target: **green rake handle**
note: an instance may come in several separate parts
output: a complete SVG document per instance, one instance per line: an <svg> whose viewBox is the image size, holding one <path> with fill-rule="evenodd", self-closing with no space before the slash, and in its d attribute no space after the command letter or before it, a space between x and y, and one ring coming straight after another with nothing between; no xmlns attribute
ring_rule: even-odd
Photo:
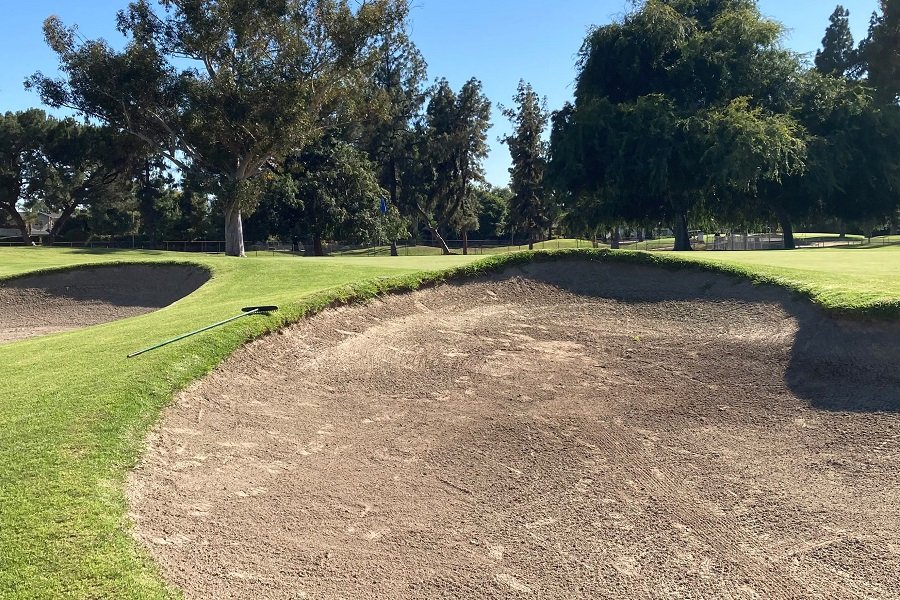
<svg viewBox="0 0 900 600"><path fill-rule="evenodd" d="M242 309L242 314L230 318L165 341L148 348L129 354L127 358L133 358L168 345L221 326L242 318L258 314L267 314L278 310L278 306L258 306L256 307L246 307Z"/></svg>

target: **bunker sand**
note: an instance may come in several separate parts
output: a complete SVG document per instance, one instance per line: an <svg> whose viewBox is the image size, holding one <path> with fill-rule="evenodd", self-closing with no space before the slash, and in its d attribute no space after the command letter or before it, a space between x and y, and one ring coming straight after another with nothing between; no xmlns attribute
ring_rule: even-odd
<svg viewBox="0 0 900 600"><path fill-rule="evenodd" d="M128 265L77 269L68 271L23 277L0 282L0 344L17 340L77 329L139 315L160 309L195 291L210 278L205 270L187 266L159 265Z"/></svg>
<svg viewBox="0 0 900 600"><path fill-rule="evenodd" d="M137 539L154 555L167 579L193 598L900 598L900 387L896 367L900 352L896 325L836 321L780 290L752 286L720 275L589 263L545 263L512 270L492 278L386 298L370 305L333 310L246 346L167 409L139 468L129 478L128 493Z"/></svg>

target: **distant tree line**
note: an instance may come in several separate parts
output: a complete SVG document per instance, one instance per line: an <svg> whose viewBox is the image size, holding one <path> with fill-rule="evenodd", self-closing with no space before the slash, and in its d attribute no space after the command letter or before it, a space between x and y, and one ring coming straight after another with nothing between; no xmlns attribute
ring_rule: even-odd
<svg viewBox="0 0 900 600"><path fill-rule="evenodd" d="M36 73L26 83L49 106L71 110L80 118L57 119L36 109L0 116L0 226L14 227L29 242L28 215L44 210L57 217L46 241L132 234L153 245L167 239L226 239L226 254L243 256L245 242L278 238L319 256L329 240L390 245L427 238L450 254L452 238L467 253L469 239L517 239L530 244L557 233L607 239L616 246L620 231L673 230L678 250L690 249L690 229L747 231L758 227L779 227L792 248L794 227L827 221L868 232L897 224L900 182L900 15L895 0L882 0L864 40L855 45L844 7L836 8L813 66L782 46L783 26L762 16L755 0L644 0L618 21L590 30L579 53L574 100L551 114L544 99L524 80L503 113L513 128L502 140L512 156L508 188L488 186L484 173L492 106L475 78L455 90L445 78L428 84L426 62L410 38L408 0L294 0L206 3L189 0L137 0L118 13L115 23L127 42L120 51L50 17L44 24L45 39L60 59L61 79Z"/></svg>
<svg viewBox="0 0 900 600"><path fill-rule="evenodd" d="M158 2L138 0L117 14L117 28L128 41L120 52L101 40L83 40L76 29L51 16L44 24L45 39L59 57L63 77L57 79L37 73L26 82L48 106L73 110L83 121L53 119L37 111L6 114L2 135L20 139L21 145L4 144L4 190L0 206L7 221L22 221L22 211L41 206L82 216L84 227L107 233L138 233L153 241L172 237L225 236L227 255L243 255L245 239L289 238L312 254L322 254L324 240L395 243L426 232L449 253L446 236L466 238L471 231L497 236L504 227L505 209L495 206L504 194L485 184L482 164L486 154L491 105L476 78L454 91L445 79L426 85L426 63L409 37L407 0L289 0L277 2L202 3L186 0ZM80 135L116 140L107 147L87 144L103 165L64 165L69 170L105 184L104 193L82 189L77 196L49 188L54 149L39 128L52 132L65 127L78 129ZM79 153L70 148L69 160Z"/></svg>
<svg viewBox="0 0 900 600"><path fill-rule="evenodd" d="M676 250L690 250L689 227L746 230L775 222L783 230L786 248L794 248L793 225L830 219L858 225L865 233L896 220L900 194L900 114L897 103L900 92L900 10L896 1L882 0L880 13L874 14L867 38L855 48L844 7L836 8L812 68L782 46L783 26L762 16L755 0L646 0L618 22L591 30L580 51L574 102L554 113L546 183L563 205L570 227L587 233L631 228L668 226L675 232Z"/></svg>

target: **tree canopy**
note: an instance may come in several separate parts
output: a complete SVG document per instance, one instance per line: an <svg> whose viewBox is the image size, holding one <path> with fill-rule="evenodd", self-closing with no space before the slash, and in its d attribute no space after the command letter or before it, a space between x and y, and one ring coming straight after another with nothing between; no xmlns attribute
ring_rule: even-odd
<svg viewBox="0 0 900 600"><path fill-rule="evenodd" d="M322 114L331 114L359 94L349 93L365 79L361 74L377 60L380 36L401 26L409 12L405 0L366 0L353 6L348 0L282 0L275 2L165 0L154 6L147 0L137 0L117 15L117 27L129 39L123 51L116 51L102 40L82 41L77 31L51 16L43 26L48 44L58 55L65 78L57 80L36 73L29 82L49 106L70 108L143 140L182 168L196 167L205 171L225 212L226 254L243 255L242 212L250 210L258 199L259 187L250 183L271 163L322 134Z"/></svg>
<svg viewBox="0 0 900 600"><path fill-rule="evenodd" d="M457 90L443 77L428 86L427 62L411 39L408 0L134 0L116 15L124 46L83 39L77 28L50 17L44 24L45 39L58 56L62 75L55 79L36 72L27 82L49 106L74 110L75 118L57 119L35 110L0 116L0 216L30 242L29 221L41 210L59 217L49 236L139 234L153 246L167 235L185 239L225 235L227 254L243 255L245 219L248 239L259 241L282 236L318 255L329 240L388 242L395 255L397 240L429 238L449 254L448 236L460 237L466 253L470 232L485 237L528 235L530 243L557 232L618 240L619 231L673 230L677 250L691 249L690 229L781 228L787 247L793 247L793 228L813 224L867 231L900 222L898 156L900 129L900 13L895 0L880 0L866 37L855 48L847 8L836 6L813 63L783 47L784 26L762 15L756 0L635 0L620 18L590 29L578 53L573 99L552 113L530 85L521 80L510 108L499 107L514 127L503 139L511 158L508 189L488 186L484 172L492 105L476 77Z"/></svg>
<svg viewBox="0 0 900 600"><path fill-rule="evenodd" d="M687 223L692 210L709 210L729 195L754 190L761 181L774 180L803 167L804 141L799 126L782 109L789 103L798 60L779 46L782 26L761 16L754 0L648 0L618 22L591 31L581 50L574 103L556 116L551 160L566 163L553 168L556 185L565 194L574 191L573 208L591 213L584 220L636 221L655 217L672 222L678 250L690 249Z"/></svg>
<svg viewBox="0 0 900 600"><path fill-rule="evenodd" d="M816 68L822 73L827 75L844 76L854 70L858 59L855 48L849 21L850 12L839 4L829 19L830 23L822 40L822 48L816 53L815 60Z"/></svg>
<svg viewBox="0 0 900 600"><path fill-rule="evenodd" d="M877 97L885 103L896 104L900 97L900 4L895 0L880 0L880 13L876 12L872 16L867 37L861 43L858 51L859 55L860 69L866 73L868 82L876 91Z"/></svg>
<svg viewBox="0 0 900 600"><path fill-rule="evenodd" d="M517 94L514 98L515 108L503 109L503 113L513 124L515 132L504 137L503 141L509 148L512 160L512 167L510 168L512 197L509 201L508 216L509 224L527 233L529 237L529 248L533 248L536 233L549 225L551 220L544 180L547 157L547 145L543 138L549 117L546 106L546 100L539 97L530 84L520 81Z"/></svg>

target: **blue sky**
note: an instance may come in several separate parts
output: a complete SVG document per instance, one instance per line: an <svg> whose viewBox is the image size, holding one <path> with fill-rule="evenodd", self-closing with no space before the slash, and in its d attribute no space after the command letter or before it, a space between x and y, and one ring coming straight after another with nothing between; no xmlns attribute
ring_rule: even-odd
<svg viewBox="0 0 900 600"><path fill-rule="evenodd" d="M571 98L575 56L589 26L604 24L624 13L631 2L626 0L413 0L412 35L429 64L431 78L446 77L456 89L472 76L482 80L486 95L495 103L511 104L519 78L531 82L539 93L548 97L549 108L555 109ZM4 9L0 30L0 111L17 110L40 104L34 93L24 91L22 83L27 76L39 70L47 74L56 73L56 60L42 39L41 24L47 16L56 14L67 24L78 24L86 38L103 37L115 42L121 36L114 29L115 12L126 4L126 0L30 0ZM786 45L799 53L815 53L837 0L759 0L763 13L780 21L789 29ZM493 152L485 164L488 180L498 186L508 183L509 156L506 147L496 141L510 129L499 111L495 110L494 127L489 134ZM842 4L851 11L851 24L857 41L865 35L870 14L876 8L877 0L843 0Z"/></svg>

